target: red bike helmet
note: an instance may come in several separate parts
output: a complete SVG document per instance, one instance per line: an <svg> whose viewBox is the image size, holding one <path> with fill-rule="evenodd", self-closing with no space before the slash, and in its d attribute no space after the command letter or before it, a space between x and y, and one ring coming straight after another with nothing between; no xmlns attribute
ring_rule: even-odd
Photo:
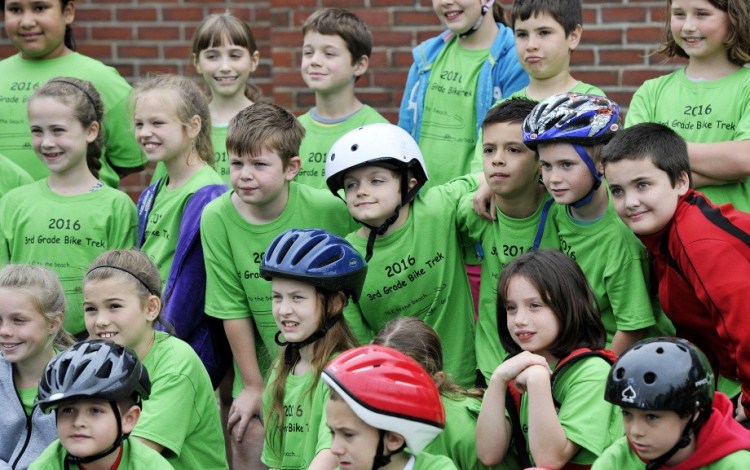
<svg viewBox="0 0 750 470"><path fill-rule="evenodd" d="M322 374L323 380L341 397L360 419L374 428L401 434L412 454L417 455L441 432L445 425L445 414L439 393L432 379L416 361L395 349L377 345L366 345L346 351L330 362L325 368Z"/></svg>

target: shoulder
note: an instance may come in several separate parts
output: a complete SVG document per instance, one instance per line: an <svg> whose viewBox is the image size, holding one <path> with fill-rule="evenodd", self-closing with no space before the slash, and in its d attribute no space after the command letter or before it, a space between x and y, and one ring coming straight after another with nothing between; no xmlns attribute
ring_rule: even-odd
<svg viewBox="0 0 750 470"><path fill-rule="evenodd" d="M604 451L597 459L592 466L592 470L609 470L615 468L629 468L635 470L640 466L645 469L645 465L640 461L630 448L626 437L624 436L616 440L608 447Z"/></svg>
<svg viewBox="0 0 750 470"><path fill-rule="evenodd" d="M441 455L433 455L422 451L419 455L415 456L415 461L414 470L454 470L458 470L454 462L449 457Z"/></svg>
<svg viewBox="0 0 750 470"><path fill-rule="evenodd" d="M515 51L515 43L514 34L511 28L500 23L497 23L498 28L498 32L496 36L491 49L494 57L498 58L507 54L507 59L515 62L519 62Z"/></svg>
<svg viewBox="0 0 750 470"><path fill-rule="evenodd" d="M204 369L203 365L195 352L189 344L177 338L166 333L157 331L153 346L143 361L152 376L152 381L156 381L160 377L171 375L187 375L192 377L195 372Z"/></svg>
<svg viewBox="0 0 750 470"><path fill-rule="evenodd" d="M29 470L42 470L61 469L66 455L66 451L59 439L57 439L51 443L33 463L29 466Z"/></svg>

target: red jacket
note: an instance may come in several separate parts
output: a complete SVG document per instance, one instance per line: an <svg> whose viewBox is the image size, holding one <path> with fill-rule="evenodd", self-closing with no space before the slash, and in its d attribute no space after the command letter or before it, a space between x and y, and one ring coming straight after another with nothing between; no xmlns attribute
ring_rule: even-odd
<svg viewBox="0 0 750 470"><path fill-rule="evenodd" d="M675 214L669 224L657 234L639 237L654 257L653 265L658 282L658 291L661 306L676 328L678 336L688 339L699 347L723 376L741 381L742 401L746 413L750 418L750 215L736 210L730 205L714 206L701 193L690 190L679 201Z"/></svg>

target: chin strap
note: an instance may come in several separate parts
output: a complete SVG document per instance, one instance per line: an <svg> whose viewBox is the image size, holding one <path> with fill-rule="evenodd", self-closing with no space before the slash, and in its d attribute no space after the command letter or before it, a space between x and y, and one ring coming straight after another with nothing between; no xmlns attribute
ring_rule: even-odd
<svg viewBox="0 0 750 470"><path fill-rule="evenodd" d="M118 407L116 401L110 401L110 404L114 412L117 424L117 437L111 446L104 450L96 454L86 457L80 457L67 453L65 458L66 466L68 463L79 464L84 464L92 462L102 458L118 450L123 441L129 436L122 433L121 415Z"/></svg>
<svg viewBox="0 0 750 470"><path fill-rule="evenodd" d="M341 319L343 315L339 314L326 320L322 327L307 338L299 342L288 342L280 340L281 331L278 331L275 336L275 343L281 347L287 346L284 353L284 361L286 365L292 365L298 353L299 349L313 343L319 339L324 337L329 330ZM325 307L327 312L327 300Z"/></svg>
<svg viewBox="0 0 750 470"><path fill-rule="evenodd" d="M386 431L382 430L379 430L379 440L377 445L377 449L375 455L373 459L373 463L372 470L376 470L385 466L389 464L391 460L391 456L404 450L406 446L405 442L401 447L392 453L388 455L385 454L385 445L384 438Z"/></svg>
<svg viewBox="0 0 750 470"><path fill-rule="evenodd" d="M590 156L583 146L576 144L572 144L572 145L587 167L594 178L594 183L592 187L585 196L571 204L572 207L577 208L585 206L592 200L595 193L602 183L602 178Z"/></svg>
<svg viewBox="0 0 750 470"><path fill-rule="evenodd" d="M478 30L482 23L484 17L494 3L494 0L489 0L488 2L482 5L481 10L481 14L479 18L475 24L467 31L463 33L458 34L458 38L465 38L470 36Z"/></svg>

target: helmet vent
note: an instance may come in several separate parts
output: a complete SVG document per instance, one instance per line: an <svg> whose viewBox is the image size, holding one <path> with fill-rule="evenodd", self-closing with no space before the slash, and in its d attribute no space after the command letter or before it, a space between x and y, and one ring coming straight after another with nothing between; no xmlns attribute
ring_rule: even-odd
<svg viewBox="0 0 750 470"><path fill-rule="evenodd" d="M617 379L620 380L624 378L625 373L625 369L621 367L617 369L615 373Z"/></svg>
<svg viewBox="0 0 750 470"><path fill-rule="evenodd" d="M111 360L106 360L102 365L95 373L96 377L102 378L106 378L110 377L112 370L113 365Z"/></svg>
<svg viewBox="0 0 750 470"><path fill-rule="evenodd" d="M664 349L662 347L658 347L656 350L657 355L658 354L662 354L664 353Z"/></svg>
<svg viewBox="0 0 750 470"><path fill-rule="evenodd" d="M652 372L648 372L644 374L644 383L650 385L655 383L657 376Z"/></svg>
<svg viewBox="0 0 750 470"><path fill-rule="evenodd" d="M73 375L72 380L70 380L71 383L75 383L83 372L86 370L90 361L82 361L73 371Z"/></svg>
<svg viewBox="0 0 750 470"><path fill-rule="evenodd" d="M289 238L283 246L279 247L276 258L277 263L284 259L298 237L294 236Z"/></svg>
<svg viewBox="0 0 750 470"><path fill-rule="evenodd" d="M351 147L351 151L353 152L358 150L358 144L353 144Z"/></svg>
<svg viewBox="0 0 750 470"><path fill-rule="evenodd" d="M303 260L306 255L314 248L318 245L307 244L302 247L297 252L292 260L292 265L296 265Z"/></svg>

